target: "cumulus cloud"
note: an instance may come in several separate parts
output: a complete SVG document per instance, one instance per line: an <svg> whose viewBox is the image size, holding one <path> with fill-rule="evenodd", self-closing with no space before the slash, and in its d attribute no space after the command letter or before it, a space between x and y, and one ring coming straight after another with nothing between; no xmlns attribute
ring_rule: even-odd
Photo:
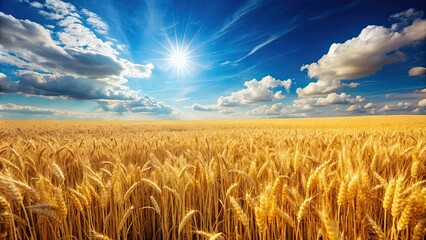
<svg viewBox="0 0 426 240"><path fill-rule="evenodd" d="M0 104L0 116L5 119L75 119L112 119L123 120L121 119L137 120L142 118L145 119L155 119L159 117L170 119L179 117L179 113L174 111L172 114L167 114L165 110L157 108L153 108L148 111L147 110L141 111L137 109L133 112L124 112L126 111L119 112L109 111L105 111L101 108L93 112L79 112L55 109L51 108L44 108L40 107L28 106L17 105L12 103L6 104Z"/></svg>
<svg viewBox="0 0 426 240"><path fill-rule="evenodd" d="M352 97L348 94L344 93L339 94L335 93L331 93L324 97L312 97L300 98L293 101L294 105L300 106L307 105L315 107L333 105L344 104L348 104L361 103L366 101L366 99L359 95L354 98L350 98Z"/></svg>
<svg viewBox="0 0 426 240"><path fill-rule="evenodd" d="M9 103L8 104L4 104L0 105L0 112L14 113L21 114L55 114L66 115L70 114L70 112L62 110L53 109L47 108L41 108L30 106L20 106L15 104Z"/></svg>
<svg viewBox="0 0 426 240"><path fill-rule="evenodd" d="M147 96L149 95L144 95L144 96L134 100L122 101L98 101L103 110L109 112L117 112L122 113L126 112L139 113L153 114L158 115L169 115L173 113L174 109L170 106L166 105L163 103L158 101L154 98Z"/></svg>
<svg viewBox="0 0 426 240"><path fill-rule="evenodd" d="M186 106L185 108L190 109L196 111L219 111L219 109L217 105L204 105L196 103L190 106Z"/></svg>
<svg viewBox="0 0 426 240"><path fill-rule="evenodd" d="M75 16L79 17L79 14L75 11L77 10L73 4L61 1L62 0L46 0L44 6L46 8L50 11L48 12L47 12L43 10L40 11L41 14L51 19L56 20L65 18L67 16Z"/></svg>
<svg viewBox="0 0 426 240"><path fill-rule="evenodd" d="M109 29L108 25L96 14L86 9L82 9L82 13L89 18L86 19L86 20L89 25L97 32L106 35Z"/></svg>
<svg viewBox="0 0 426 240"><path fill-rule="evenodd" d="M426 108L426 99L423 99L419 101L417 105L418 107L422 107Z"/></svg>
<svg viewBox="0 0 426 240"><path fill-rule="evenodd" d="M80 20L74 17L68 17L58 22L60 23L57 24L63 28L56 33L60 42L68 49L73 49L82 52L94 52L99 53L112 58L116 58L118 52L113 46L113 42L109 41L104 41L96 36L96 34L87 27L82 24Z"/></svg>
<svg viewBox="0 0 426 240"><path fill-rule="evenodd" d="M53 72L70 75L91 77L92 78L104 78L114 76L126 76L146 78L151 76L153 65L149 64L144 65L136 64L124 59L118 59L115 57L116 51L108 44L97 38L89 30L79 23L72 16L61 21L67 21L65 31L58 33L59 38L65 46L64 48L57 45L51 36L51 32L39 24L26 20L20 20L0 12L0 21L2 26L0 29L0 61L22 68L47 72Z"/></svg>
<svg viewBox="0 0 426 240"><path fill-rule="evenodd" d="M366 111L365 107L363 107L359 105L352 105L348 107L345 111L347 112L359 114L367 112Z"/></svg>
<svg viewBox="0 0 426 240"><path fill-rule="evenodd" d="M277 103L270 106L264 105L258 107L254 109L247 112L246 114L251 115L258 115L284 117L304 117L313 116L319 114L320 112L316 109L308 105L302 106L295 106L297 105L289 106L285 106L281 103Z"/></svg>
<svg viewBox="0 0 426 240"><path fill-rule="evenodd" d="M346 83L348 84L344 83L342 85L343 87L348 88L355 88L361 85L359 84L361 83L350 82L352 83Z"/></svg>
<svg viewBox="0 0 426 240"><path fill-rule="evenodd" d="M32 2L30 2L30 4L31 6L39 9L43 8L43 4L39 3L41 2L34 1Z"/></svg>
<svg viewBox="0 0 426 240"><path fill-rule="evenodd" d="M358 104L366 102L366 99L359 95L353 98L349 94L343 93L339 94L335 93L331 93L324 97L309 97L301 98L293 100L293 104L289 106L286 106L281 103L277 103L270 106L264 105L258 107L254 109L247 112L247 114L252 115L273 115L281 117L286 117L284 116L292 117L297 116L302 117L318 115L327 111L326 107L334 105L351 105L344 112L353 112L362 113L366 112L363 107Z"/></svg>
<svg viewBox="0 0 426 240"><path fill-rule="evenodd" d="M367 103L364 107L364 109L370 109L378 107L373 103Z"/></svg>
<svg viewBox="0 0 426 240"><path fill-rule="evenodd" d="M74 5L58 0L48 0L43 4L34 2L30 5L39 9L41 14L57 22L55 31L50 30L37 23L27 20L18 19L12 16L0 12L0 62L20 68L15 74L17 78L13 80L4 74L0 75L0 91L4 93L16 93L20 94L77 99L87 99L96 101L106 110L115 111L121 107L129 112L139 112L163 115L174 111L171 107L147 96L143 96L126 86L127 81L126 77L147 78L151 76L154 67L151 63L139 64L118 57L119 52L114 48L117 44L112 41L104 41L96 36L89 28L84 25L84 21L99 33L106 34L109 26L97 15L84 8L80 13Z"/></svg>
<svg viewBox="0 0 426 240"><path fill-rule="evenodd" d="M335 43L330 46L328 53L324 55L316 62L302 66L301 71L306 70L310 78L317 78L319 81L309 83L307 87L297 89L298 96L304 96L319 95L339 91L342 87L341 81L355 79L368 76L378 71L385 65L399 62L405 60L405 55L398 50L405 46L414 44L426 37L426 20L422 19L415 19L411 24L400 29L396 27L388 28L381 26L370 25L363 29L359 35L343 43Z"/></svg>
<svg viewBox="0 0 426 240"><path fill-rule="evenodd" d="M426 101L421 100L417 103L413 102L406 102L388 103L380 104L368 103L363 106L358 104L351 105L348 108L340 112L345 112L353 114L382 114L380 115L387 114L422 114L426 113Z"/></svg>
<svg viewBox="0 0 426 240"><path fill-rule="evenodd" d="M20 81L12 81L6 77L0 78L0 91L6 93L19 93L29 95L35 95L53 97L57 97L77 99L83 99L98 100L102 99L109 100L129 100L138 98L138 93L117 82L94 79L81 78L72 76L58 76L54 74L45 74L29 71L18 71L17 75Z"/></svg>
<svg viewBox="0 0 426 240"><path fill-rule="evenodd" d="M23 55L22 57L27 60L36 60L36 58L48 59L53 58L58 59L62 59L70 57L64 49L56 45L55 41L51 38L49 30L38 24L27 20L19 20L10 15L0 12L0 22L1 26L0 31L0 44L3 48L1 52L5 52L7 49L15 54ZM19 54L18 50L21 50L23 54Z"/></svg>
<svg viewBox="0 0 426 240"><path fill-rule="evenodd" d="M340 91L342 88L340 81L319 81L317 82L312 82L308 84L309 85L304 88L297 88L296 91L299 97L322 95L329 93Z"/></svg>
<svg viewBox="0 0 426 240"><path fill-rule="evenodd" d="M259 81L255 79L250 81L246 81L244 84L246 88L235 92L232 92L230 96L223 96L219 97L217 104L218 106L227 107L232 107L263 102L274 101L282 99L285 97L282 92L282 90L274 91L274 89L281 87L285 89L288 93L292 83L292 80L279 80L274 78L270 76L266 76Z"/></svg>
<svg viewBox="0 0 426 240"><path fill-rule="evenodd" d="M416 109L416 105L413 104L409 102L400 102L396 104L386 104L383 106L378 110L379 112L388 113L398 113L411 112Z"/></svg>
<svg viewBox="0 0 426 240"><path fill-rule="evenodd" d="M426 98L416 103L410 102L387 103L383 104L367 103L362 105L363 100L359 102L353 101L348 101L349 106L343 109L340 106L333 109L336 112L344 115L351 114L377 114L381 115L388 114L422 114L426 113ZM320 106L316 104L317 99L304 99L304 101L293 100L293 105L286 106L281 103L277 103L270 106L263 105L247 112L248 115L269 116L284 117L306 117L318 115L323 115L332 110L330 107L324 108L325 104L321 109Z"/></svg>
<svg viewBox="0 0 426 240"><path fill-rule="evenodd" d="M222 114L231 114L235 112L231 110L232 109L221 107L221 106L210 104L212 105L205 105L196 103L190 106L186 106L183 108L189 109L194 111L209 112L218 112Z"/></svg>
<svg viewBox="0 0 426 240"><path fill-rule="evenodd" d="M426 68L424 67L415 67L411 68L408 72L408 75L411 76L417 76L426 74Z"/></svg>
<svg viewBox="0 0 426 240"><path fill-rule="evenodd" d="M363 106L361 105L352 105L347 108L345 112L356 113L379 114L424 114L426 109L426 101L421 100L417 103L413 102L406 102L388 103L380 104L368 103Z"/></svg>
<svg viewBox="0 0 426 240"><path fill-rule="evenodd" d="M334 104L348 104L358 102L365 102L365 98L364 98L360 96L359 95L354 98L350 98L350 95L349 95L345 93L338 94L334 93L330 93L324 98L318 98L315 105L320 106L322 106Z"/></svg>
<svg viewBox="0 0 426 240"><path fill-rule="evenodd" d="M280 115L281 113L281 111L284 107L284 105L280 103L277 103L270 106L270 107L266 105L263 105L256 108L247 112L247 114L252 115Z"/></svg>
<svg viewBox="0 0 426 240"><path fill-rule="evenodd" d="M136 64L124 59L120 59L121 63L123 64L124 70L121 75L128 77L141 78L149 78L152 74L152 70L154 69L154 65L150 63L144 65L142 64Z"/></svg>

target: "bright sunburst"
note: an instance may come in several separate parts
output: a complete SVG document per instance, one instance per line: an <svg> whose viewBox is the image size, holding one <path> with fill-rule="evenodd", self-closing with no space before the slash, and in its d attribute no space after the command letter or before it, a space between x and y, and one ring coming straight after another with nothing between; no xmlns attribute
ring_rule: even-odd
<svg viewBox="0 0 426 240"><path fill-rule="evenodd" d="M170 68L172 68L178 72L176 73L185 73L189 72L190 69L191 57L188 50L184 48L177 46L175 46L170 49L169 50L169 56L167 59L169 67Z"/></svg>
<svg viewBox="0 0 426 240"><path fill-rule="evenodd" d="M162 59L166 65L166 70L172 70L178 75L186 75L191 73L198 66L202 66L194 60L197 58L194 54L195 49L192 45L194 41L196 34L191 38L187 40L187 35L186 31L179 37L174 25L172 30L169 27L168 29L162 28L165 39L165 41L158 41L163 48L163 52L157 52L164 56ZM167 31L172 31L172 33L171 34Z"/></svg>

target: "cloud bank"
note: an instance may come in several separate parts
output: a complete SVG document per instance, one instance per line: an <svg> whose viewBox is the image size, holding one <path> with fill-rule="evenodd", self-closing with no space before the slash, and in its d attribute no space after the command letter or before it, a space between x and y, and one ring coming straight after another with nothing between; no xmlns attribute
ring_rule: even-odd
<svg viewBox="0 0 426 240"><path fill-rule="evenodd" d="M394 15L395 20L403 17L411 20L402 21L393 25L391 28L380 26L370 25L363 29L359 35L343 43L335 43L330 46L328 53L324 55L316 62L304 65L301 68L302 72L306 70L309 77L318 79L318 81L309 83L306 87L297 89L296 91L299 97L318 95L322 95L341 90L343 86L340 81L355 79L368 76L380 70L383 66L405 60L405 55L399 51L402 47L415 44L426 37L426 20L422 19L412 19L412 17L418 17L419 14L400 13L402 15ZM407 25L408 21L412 24Z"/></svg>
<svg viewBox="0 0 426 240"><path fill-rule="evenodd" d="M245 82L244 85L246 88L232 93L228 96L222 96L218 98L217 105L223 107L233 107L263 102L280 100L284 98L282 90L274 91L274 89L280 88L284 88L287 92L289 91L292 83L292 79L284 80L279 80L274 78L270 76L266 76L259 81L255 79Z"/></svg>
<svg viewBox="0 0 426 240"><path fill-rule="evenodd" d="M0 77L0 92L51 97L91 100L98 102L106 110L114 108L109 105L121 105L130 112L141 112L165 114L173 112L171 107L163 104L126 86L127 78L150 78L155 65L150 63L139 64L120 57L120 46L116 40L108 37L109 26L100 16L86 9L79 10L72 4L57 0L46 0L46 3L34 2L29 3L42 15L56 23L53 31L31 20L18 19L13 16L0 12L0 62L17 67L14 77L2 75ZM112 41L105 41L99 36L104 36Z"/></svg>

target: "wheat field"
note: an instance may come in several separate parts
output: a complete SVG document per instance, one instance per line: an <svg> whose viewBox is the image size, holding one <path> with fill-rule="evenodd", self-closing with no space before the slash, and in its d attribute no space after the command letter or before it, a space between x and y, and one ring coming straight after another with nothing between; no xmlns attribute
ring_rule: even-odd
<svg viewBox="0 0 426 240"><path fill-rule="evenodd" d="M414 239L424 239L426 226L426 116L388 116L382 117L223 121L0 121L0 239Z"/></svg>

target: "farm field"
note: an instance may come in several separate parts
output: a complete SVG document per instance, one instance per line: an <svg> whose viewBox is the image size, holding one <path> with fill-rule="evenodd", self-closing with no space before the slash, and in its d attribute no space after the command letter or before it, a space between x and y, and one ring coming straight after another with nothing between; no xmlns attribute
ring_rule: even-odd
<svg viewBox="0 0 426 240"><path fill-rule="evenodd" d="M426 116L376 116L306 119L287 119L208 121L0 121L0 239L414 239L424 239L426 227Z"/></svg>

